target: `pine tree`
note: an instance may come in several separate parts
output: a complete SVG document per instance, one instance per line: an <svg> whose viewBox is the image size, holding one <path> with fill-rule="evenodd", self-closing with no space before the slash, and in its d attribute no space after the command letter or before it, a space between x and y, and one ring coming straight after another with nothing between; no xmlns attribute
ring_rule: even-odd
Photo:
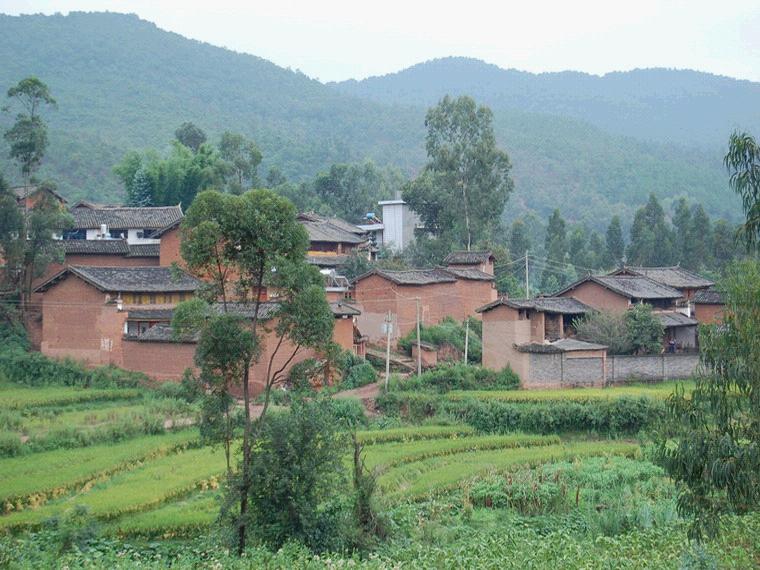
<svg viewBox="0 0 760 570"><path fill-rule="evenodd" d="M711 253L712 231L710 219L701 204L694 207L691 216L691 221L689 234L688 238L689 242L688 252L690 253L690 257L685 265L688 268L698 270L704 267L711 265Z"/></svg>
<svg viewBox="0 0 760 570"><path fill-rule="evenodd" d="M622 264L625 251L625 245L619 216L614 215L607 229L606 236L606 263L610 266L616 267Z"/></svg>
<svg viewBox="0 0 760 570"><path fill-rule="evenodd" d="M673 223L675 227L675 257L678 262L685 267L692 266L693 255L691 237L691 211L685 198L681 197L676 204L675 211L673 218Z"/></svg>
<svg viewBox="0 0 760 570"><path fill-rule="evenodd" d="M129 206L140 207L144 207L151 206L153 202L153 193L152 182L150 177L144 168L139 168L135 173L131 184L128 188L128 192L127 201Z"/></svg>
<svg viewBox="0 0 760 570"><path fill-rule="evenodd" d="M673 248L674 237L671 229L665 219L664 210L654 194L650 194L647 204L636 212L631 230L631 238L627 253L627 262L632 265L651 266L671 265L674 261Z"/></svg>

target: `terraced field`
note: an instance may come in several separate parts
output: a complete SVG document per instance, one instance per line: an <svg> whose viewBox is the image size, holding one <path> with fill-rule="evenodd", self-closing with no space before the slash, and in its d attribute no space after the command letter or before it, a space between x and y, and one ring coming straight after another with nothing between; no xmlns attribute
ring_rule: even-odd
<svg viewBox="0 0 760 570"><path fill-rule="evenodd" d="M585 401L617 399L623 397L645 397L657 399L666 399L675 391L676 387L680 385L688 392L694 388L694 382L665 382L653 384L630 385L604 388L583 388L540 390L479 391L452 391L447 394L448 398L454 400L472 399L514 402Z"/></svg>

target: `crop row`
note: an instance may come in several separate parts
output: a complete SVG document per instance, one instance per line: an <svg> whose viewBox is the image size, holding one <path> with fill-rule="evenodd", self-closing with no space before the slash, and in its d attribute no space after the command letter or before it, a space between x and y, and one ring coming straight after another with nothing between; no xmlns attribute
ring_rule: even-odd
<svg viewBox="0 0 760 570"><path fill-rule="evenodd" d="M97 482L90 488L86 488L73 496L52 502L33 510L28 510L0 517L0 528L13 529L38 526L43 520L77 506L86 506L92 515L105 520L117 518L126 514L148 510L197 489L217 488L218 477L224 470L223 455L217 450L207 447L187 450L149 461L137 468L122 473L104 482Z"/></svg>
<svg viewBox="0 0 760 570"><path fill-rule="evenodd" d="M490 435L426 441L401 442L370 446L366 448L365 463L368 468L373 469L377 467L387 469L401 464L419 461L432 457L452 455L476 451L486 450L507 449L521 447L555 445L560 443L560 439L557 435L549 436L514 434L508 435Z"/></svg>
<svg viewBox="0 0 760 570"><path fill-rule="evenodd" d="M632 443L618 442L583 442L565 445L554 445L520 448L509 450L492 450L463 453L447 456L441 456L401 465L389 470L379 478L380 487L389 498L408 498L417 499L433 493L449 491L461 483L478 475L494 471L514 469L519 466L534 465L564 459L602 455L635 455L638 451L638 446Z"/></svg>
<svg viewBox="0 0 760 570"><path fill-rule="evenodd" d="M84 402L123 400L133 400L142 397L142 392L137 389L106 389L63 387L54 387L25 388L15 387L0 389L0 409L19 410L32 407L65 405Z"/></svg>
<svg viewBox="0 0 760 570"><path fill-rule="evenodd" d="M674 382L663 382L654 384L636 385L602 388L581 388L546 390L502 390L494 391L484 390L452 391L447 394L448 398L452 400L477 399L482 400L492 400L514 402L532 402L536 403L558 401L568 401L581 402L614 399L624 397L649 397L655 399L665 399L673 393L678 383ZM693 390L693 382L682 383L687 391Z"/></svg>
<svg viewBox="0 0 760 570"><path fill-rule="evenodd" d="M133 514L113 522L108 530L119 536L131 536L149 538L160 537L164 539L199 535L203 530L209 527L218 516L220 503L216 492L203 491L180 500L164 504L155 509Z"/></svg>
<svg viewBox="0 0 760 570"><path fill-rule="evenodd" d="M465 425L429 425L425 426L413 426L380 430L374 430L358 431L357 438L360 443L367 445L395 442L433 439L454 438L474 434L475 430L471 426Z"/></svg>
<svg viewBox="0 0 760 570"><path fill-rule="evenodd" d="M37 506L52 498L59 497L92 481L123 470L147 458L164 455L197 439L197 432L189 430L165 435L138 438L114 445L100 445L70 450L63 449L35 454L32 459L25 457L10 458L0 461L0 502L5 513L31 506Z"/></svg>

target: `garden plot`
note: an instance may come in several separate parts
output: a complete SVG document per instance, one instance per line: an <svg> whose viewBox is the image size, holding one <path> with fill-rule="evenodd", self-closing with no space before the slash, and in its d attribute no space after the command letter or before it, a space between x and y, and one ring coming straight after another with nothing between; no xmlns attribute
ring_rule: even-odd
<svg viewBox="0 0 760 570"><path fill-rule="evenodd" d="M23 387L3 385L0 388L0 410L22 410L34 407L47 406L57 406L88 402L124 400L135 400L142 397L143 392L138 389L103 389L68 387Z"/></svg>

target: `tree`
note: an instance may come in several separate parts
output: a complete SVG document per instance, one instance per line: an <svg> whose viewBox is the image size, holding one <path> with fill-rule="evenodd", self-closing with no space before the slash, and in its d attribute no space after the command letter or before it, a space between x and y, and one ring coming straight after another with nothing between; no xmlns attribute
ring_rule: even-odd
<svg viewBox="0 0 760 570"><path fill-rule="evenodd" d="M56 101L52 96L47 85L35 77L29 77L21 81L15 86L10 88L7 93L8 98L20 105L25 112L18 113L12 127L4 133L4 137L10 145L10 151L9 156L19 164L25 184L28 185L34 173L39 167L48 144L47 127L39 114L42 105L56 106Z"/></svg>
<svg viewBox="0 0 760 570"><path fill-rule="evenodd" d="M224 369L236 374L235 385L242 389L244 412L241 465L236 487L227 491L238 498L239 510L234 520L238 553L244 552L249 524L249 497L254 444L258 439L270 405L272 388L284 379L283 373L296 356L305 349L322 347L332 338L333 316L325 297L320 272L304 260L309 241L305 229L298 223L293 205L270 190L253 190L239 196L211 191L202 192L191 205L183 222L181 252L188 269L210 283L205 295L210 301L222 300L215 312L223 316L199 319L201 339L210 324L230 313L246 315L245 328L250 334L250 352L235 349L240 361L223 366L217 364L224 361L225 342L214 342L212 351L202 357L215 377L223 377ZM261 378L251 378L251 364L261 358L259 349L265 332L275 337L267 362L262 363L265 371ZM250 384L254 379L264 386L263 409L255 423L252 418ZM267 311L268 325L262 321L262 291L265 284L278 290L277 308ZM230 321L225 336L235 329Z"/></svg>
<svg viewBox="0 0 760 570"><path fill-rule="evenodd" d="M232 193L239 194L247 188L255 187L258 183L257 169L262 160L262 154L255 143L247 139L241 134L226 131L222 134L219 146L219 153L222 159L229 165L232 178L228 183L229 188Z"/></svg>
<svg viewBox="0 0 760 570"><path fill-rule="evenodd" d="M663 326L656 316L653 314L651 305L646 304L638 304L626 311L625 316L626 327L632 353L637 354L656 354L662 351Z"/></svg>
<svg viewBox="0 0 760 570"><path fill-rule="evenodd" d="M730 174L729 183L732 189L741 197L746 220L742 228L742 235L748 247L756 246L760 237L760 147L752 136L745 132L734 132L731 136L729 142L729 149L724 159L724 163Z"/></svg>
<svg viewBox="0 0 760 570"><path fill-rule="evenodd" d="M324 202L335 215L353 221L358 221L364 219L367 213L375 211L378 201L391 198L400 188L402 184L401 174L396 171L388 169L379 169L371 160L361 164L340 164L332 165L328 172L319 174L313 182L314 191Z"/></svg>
<svg viewBox="0 0 760 570"><path fill-rule="evenodd" d="M695 390L689 395L680 390L670 399L668 430L660 434L657 451L657 461L679 485L678 507L681 514L692 517L690 535L699 540L718 531L721 516L728 513L744 514L760 507L760 360L760 265L755 261L746 261L733 266L722 284L725 304L724 323L704 326L700 329L701 360L704 372L697 377Z"/></svg>
<svg viewBox="0 0 760 570"><path fill-rule="evenodd" d="M567 268L565 267L568 250L566 224L560 213L559 209L555 209L550 216L545 237L545 251L547 259L547 264L542 274L542 284L541 289L545 292L551 292L557 289L567 280L566 276Z"/></svg>
<svg viewBox="0 0 760 570"><path fill-rule="evenodd" d="M511 167L508 155L497 148L492 122L492 112L485 106L477 106L474 100L468 97L452 98L446 95L437 106L428 111L425 122L427 129L426 148L429 161L418 179L404 189L404 199L421 217L427 229L436 235L451 234L455 243L462 243L469 250L474 243L485 239L498 228L505 205L513 186L509 173Z"/></svg>
<svg viewBox="0 0 760 570"><path fill-rule="evenodd" d="M737 246L736 243L736 231L725 219L719 219L714 225L712 234L711 255L714 265L721 271L735 258Z"/></svg>
<svg viewBox="0 0 760 570"><path fill-rule="evenodd" d="M205 143L207 139L206 133L192 122L183 122L175 131L175 137L178 142L184 146L190 149L193 153L197 153L203 143Z"/></svg>
<svg viewBox="0 0 760 570"><path fill-rule="evenodd" d="M606 248L607 262L610 266L617 267L622 264L625 251L625 246L620 218L618 215L614 215L606 231Z"/></svg>
<svg viewBox="0 0 760 570"><path fill-rule="evenodd" d="M53 183L43 183L39 184L41 198L27 211L19 208L15 197L0 176L0 258L4 260L4 292L18 296L22 311L26 311L32 295L32 287L34 279L42 275L50 263L55 260L62 260L62 251L53 236L68 228L72 223L71 217L53 197L43 191L47 188L54 189Z"/></svg>
<svg viewBox="0 0 760 570"><path fill-rule="evenodd" d="M336 550L342 546L339 519L323 506L338 496L346 484L342 462L344 455L346 440L329 408L330 402L319 399L313 401L296 399L288 412L269 417L262 425L261 438L252 456L250 496L251 506L251 528L254 535L271 548L278 549L289 540L298 540L315 550Z"/></svg>
<svg viewBox="0 0 760 570"><path fill-rule="evenodd" d="M127 191L127 205L137 207L146 207L152 205L153 189L151 179L145 169L139 168L135 173L132 182Z"/></svg>
<svg viewBox="0 0 760 570"><path fill-rule="evenodd" d="M686 199L681 197L676 204L673 218L673 222L675 229L675 241L674 245L676 258L678 262L686 267L692 267L693 260L692 241L691 243L692 233L692 221L691 210Z"/></svg>
<svg viewBox="0 0 760 570"><path fill-rule="evenodd" d="M631 238L627 252L627 262L632 265L651 266L672 265L674 256L673 247L673 233L666 222L663 208L654 194L650 194L647 204L636 212L631 230Z"/></svg>
<svg viewBox="0 0 760 570"><path fill-rule="evenodd" d="M266 179L266 187L272 189L270 188L275 188L287 183L287 179L280 169L276 166L269 169Z"/></svg>
<svg viewBox="0 0 760 570"><path fill-rule="evenodd" d="M688 235L689 245L687 249L691 258L684 260L684 266L690 269L698 270L704 267L711 265L711 255L712 229L709 217L704 210L701 204L694 206L691 215L691 222Z"/></svg>
<svg viewBox="0 0 760 570"><path fill-rule="evenodd" d="M579 340L608 346L608 354L631 354L633 350L626 321L626 314L622 312L606 311L601 310L589 313L574 320L573 325L576 330L576 336Z"/></svg>

